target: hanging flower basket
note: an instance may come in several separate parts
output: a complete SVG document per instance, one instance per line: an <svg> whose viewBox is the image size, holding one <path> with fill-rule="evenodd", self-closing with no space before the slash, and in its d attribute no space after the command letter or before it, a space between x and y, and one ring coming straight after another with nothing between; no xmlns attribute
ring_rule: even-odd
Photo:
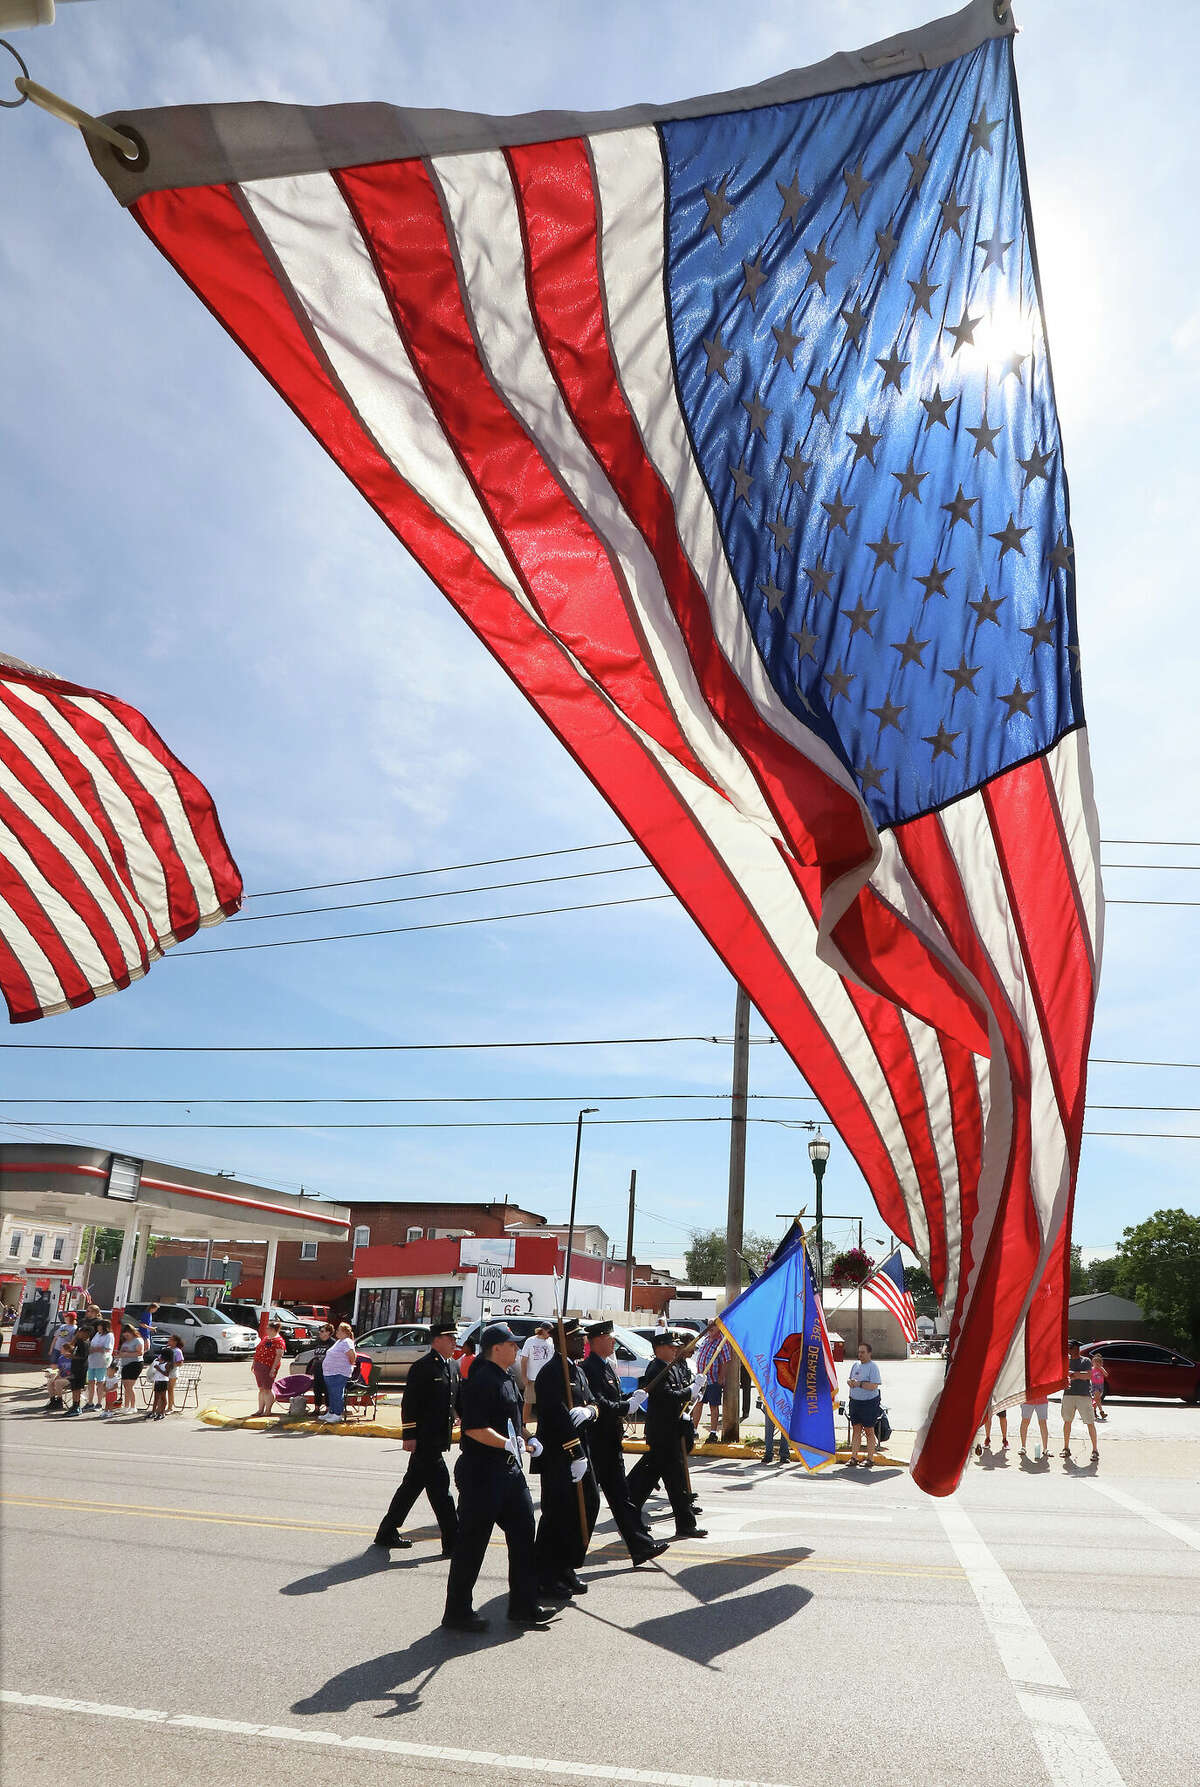
<svg viewBox="0 0 1200 1787"><path fill-rule="evenodd" d="M842 1290L860 1285L870 1274L875 1266L875 1260L862 1249L855 1247L835 1256L830 1265L828 1273L828 1282L834 1290Z"/></svg>

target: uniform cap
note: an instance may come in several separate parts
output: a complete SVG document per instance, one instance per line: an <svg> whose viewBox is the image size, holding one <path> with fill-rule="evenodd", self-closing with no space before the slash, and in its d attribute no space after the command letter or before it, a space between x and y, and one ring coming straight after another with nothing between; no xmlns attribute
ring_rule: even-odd
<svg viewBox="0 0 1200 1787"><path fill-rule="evenodd" d="M614 1329L614 1323L610 1320L601 1320L586 1325L585 1331L589 1338L593 1338L603 1335L612 1333Z"/></svg>
<svg viewBox="0 0 1200 1787"><path fill-rule="evenodd" d="M479 1337L479 1345L480 1351L485 1351L497 1345L511 1342L519 1344L519 1337L506 1324L498 1323L484 1328Z"/></svg>
<svg viewBox="0 0 1200 1787"><path fill-rule="evenodd" d="M448 1335L455 1335L457 1331L457 1325L452 1322L439 1322L431 1325L431 1338L434 1339Z"/></svg>

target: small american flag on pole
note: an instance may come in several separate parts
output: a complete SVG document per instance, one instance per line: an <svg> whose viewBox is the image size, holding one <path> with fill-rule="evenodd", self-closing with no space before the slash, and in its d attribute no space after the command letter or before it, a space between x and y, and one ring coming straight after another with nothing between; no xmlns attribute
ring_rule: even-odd
<svg viewBox="0 0 1200 1787"><path fill-rule="evenodd" d="M862 1283L862 1292L872 1296L886 1308L898 1321L909 1345L916 1341L918 1333L915 1308L912 1297L905 1286L903 1266L898 1248Z"/></svg>
<svg viewBox="0 0 1200 1787"><path fill-rule="evenodd" d="M242 879L226 847L212 799L137 710L111 696L88 690L7 658L0 658L0 985L13 1023L27 1021L77 1007L139 979L166 948L239 909Z"/></svg>
<svg viewBox="0 0 1200 1787"><path fill-rule="evenodd" d="M1098 846L1078 663L1073 546L1023 163L1008 11L975 1L942 22L737 93L595 116L486 117L384 106L201 105L127 115L148 152L140 169L92 148L114 193L429 573L602 792L791 1054L864 1174L884 1221L925 1263L951 1319L952 1364L913 1461L918 1483L942 1495L955 1485L990 1396L1043 1395L1062 1377L1069 1237L1101 929Z"/></svg>

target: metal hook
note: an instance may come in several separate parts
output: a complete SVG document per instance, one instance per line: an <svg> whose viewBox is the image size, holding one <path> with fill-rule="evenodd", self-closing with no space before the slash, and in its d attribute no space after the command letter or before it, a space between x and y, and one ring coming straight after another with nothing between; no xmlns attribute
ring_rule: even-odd
<svg viewBox="0 0 1200 1787"><path fill-rule="evenodd" d="M0 38L0 47L8 50L19 66L23 76L28 78L28 68L20 54L12 44L6 40ZM7 108L17 108L25 103L28 95L22 92L20 97L14 100L0 99L0 106Z"/></svg>
<svg viewBox="0 0 1200 1787"><path fill-rule="evenodd" d="M0 39L0 46L8 50L20 66L22 72L13 82L20 96L18 100L0 100L0 106L16 107L30 100L54 117L79 129L83 134L98 137L107 142L119 163L130 171L142 171L149 163L149 150L144 138L131 126L123 123L118 129L103 122L30 79L27 66L17 50L6 40Z"/></svg>

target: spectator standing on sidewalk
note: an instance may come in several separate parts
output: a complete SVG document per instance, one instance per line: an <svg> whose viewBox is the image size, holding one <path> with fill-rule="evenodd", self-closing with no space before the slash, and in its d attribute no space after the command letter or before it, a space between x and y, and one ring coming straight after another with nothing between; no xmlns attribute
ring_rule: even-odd
<svg viewBox="0 0 1200 1787"><path fill-rule="evenodd" d="M113 1354L114 1341L111 1329L101 1326L94 1330L88 1342L87 1365L87 1408L103 1409L103 1388L110 1360Z"/></svg>
<svg viewBox="0 0 1200 1787"><path fill-rule="evenodd" d="M1070 1340L1067 1364L1067 1381L1061 1404L1063 1424L1063 1457L1070 1459L1070 1438L1072 1422L1077 1417L1085 1422L1092 1445L1091 1462L1098 1462L1099 1457L1097 1435L1092 1401L1089 1362L1081 1357L1079 1341Z"/></svg>
<svg viewBox="0 0 1200 1787"><path fill-rule="evenodd" d="M537 1376L542 1368L554 1355L555 1349L551 1334L551 1324L547 1321L538 1323L535 1332L525 1342L518 1357L518 1362L524 1385L524 1419L526 1426L530 1423L535 1397L535 1387Z"/></svg>
<svg viewBox="0 0 1200 1787"><path fill-rule="evenodd" d="M859 1446L865 1435L866 1468L872 1468L876 1447L876 1429L881 1413L881 1376L878 1365L873 1361L871 1345L863 1341L857 1348L858 1358L850 1368L848 1384L849 1418L852 1426L850 1466L859 1464Z"/></svg>
<svg viewBox="0 0 1200 1787"><path fill-rule="evenodd" d="M338 1324L336 1339L326 1353L323 1362L323 1372L328 1398L328 1410L319 1418L323 1423L332 1424L343 1420L346 1390L356 1362L357 1355L354 1343L354 1330L348 1322Z"/></svg>
<svg viewBox="0 0 1200 1787"><path fill-rule="evenodd" d="M136 1407L135 1386L144 1368L144 1345L136 1328L128 1323L123 1325L117 1356L122 1385L123 1408L133 1412Z"/></svg>
<svg viewBox="0 0 1200 1787"><path fill-rule="evenodd" d="M260 1338L255 1348L252 1361L252 1371L258 1390L257 1416L269 1415L272 1411L274 1385L286 1349L278 1319L271 1319L267 1325L266 1334Z"/></svg>
<svg viewBox="0 0 1200 1787"><path fill-rule="evenodd" d="M1031 1419L1037 1419L1041 1437L1041 1456L1048 1461L1049 1455L1048 1418L1048 1401L1034 1403L1021 1403L1020 1444L1020 1456L1027 1457L1027 1438Z"/></svg>

